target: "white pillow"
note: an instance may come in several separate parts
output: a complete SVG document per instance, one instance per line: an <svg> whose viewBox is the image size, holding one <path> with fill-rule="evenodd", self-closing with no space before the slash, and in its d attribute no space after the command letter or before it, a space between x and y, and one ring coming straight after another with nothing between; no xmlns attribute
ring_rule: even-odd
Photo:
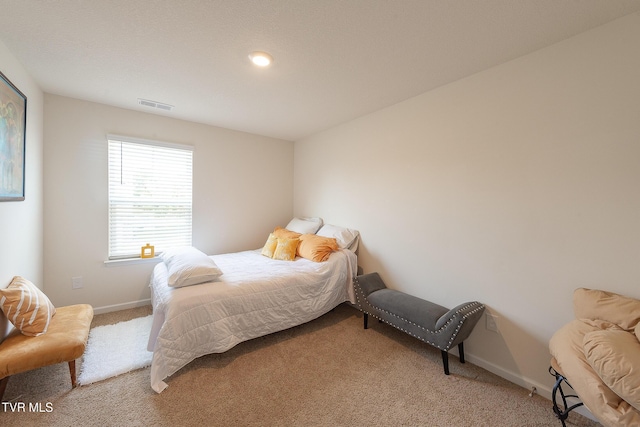
<svg viewBox="0 0 640 427"><path fill-rule="evenodd" d="M181 247L179 248L172 248L164 251L161 257L167 267L168 273L168 285L171 287L180 287L194 285L212 281L223 274L212 259L202 252L193 247Z"/></svg>
<svg viewBox="0 0 640 427"><path fill-rule="evenodd" d="M325 224L316 233L318 236L335 238L340 248L354 250L353 246L360 233L356 230L346 228L333 225Z"/></svg>
<svg viewBox="0 0 640 427"><path fill-rule="evenodd" d="M318 230L323 224L323 219L315 217L313 218L298 218L296 217L291 220L285 228L288 230L296 232L302 234L315 234Z"/></svg>

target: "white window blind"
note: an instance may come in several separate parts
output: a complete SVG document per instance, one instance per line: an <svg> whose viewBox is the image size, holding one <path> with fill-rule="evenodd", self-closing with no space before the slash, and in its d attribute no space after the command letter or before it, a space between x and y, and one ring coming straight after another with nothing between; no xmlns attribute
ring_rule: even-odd
<svg viewBox="0 0 640 427"><path fill-rule="evenodd" d="M157 253L174 246L191 246L192 239L192 147L137 140L120 137L108 136L109 188L109 259L140 257L141 247L148 243L154 246Z"/></svg>

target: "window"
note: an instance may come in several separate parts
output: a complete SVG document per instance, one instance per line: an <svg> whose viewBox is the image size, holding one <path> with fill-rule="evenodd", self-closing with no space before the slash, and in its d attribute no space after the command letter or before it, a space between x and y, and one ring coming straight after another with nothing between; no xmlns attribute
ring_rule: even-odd
<svg viewBox="0 0 640 427"><path fill-rule="evenodd" d="M141 247L148 243L154 246L156 253L173 246L191 246L192 239L192 147L112 136L108 136L109 226L109 259L116 259L140 257Z"/></svg>

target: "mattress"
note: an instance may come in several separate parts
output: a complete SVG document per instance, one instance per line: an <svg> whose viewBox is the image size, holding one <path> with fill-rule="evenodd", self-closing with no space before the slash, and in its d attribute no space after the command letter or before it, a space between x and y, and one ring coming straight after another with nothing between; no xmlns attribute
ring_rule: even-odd
<svg viewBox="0 0 640 427"><path fill-rule="evenodd" d="M179 288L172 288L167 285L167 269L164 263L156 264L150 282L153 310L153 322L148 344L148 350L154 352L151 367L151 386L158 394L168 387L164 380L195 359L207 354L224 352L244 341L302 324L319 317L345 301L355 302L352 280L357 270L357 257L351 250L342 249L332 253L327 261L318 263L300 257L293 261L280 261L265 257L257 250L210 256L224 273L217 281Z"/></svg>

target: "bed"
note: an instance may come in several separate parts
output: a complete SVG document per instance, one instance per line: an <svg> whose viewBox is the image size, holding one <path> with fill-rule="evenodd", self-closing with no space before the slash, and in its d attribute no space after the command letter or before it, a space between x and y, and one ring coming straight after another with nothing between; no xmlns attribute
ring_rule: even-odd
<svg viewBox="0 0 640 427"><path fill-rule="evenodd" d="M334 236L338 245L327 253L326 259L320 262L300 256L299 248L292 260L283 260L266 256L264 252L274 234L269 235L265 248L240 252L207 256L221 273L211 280L196 284L196 279L181 287L172 286L173 266L170 262L160 262L154 268L150 282L153 311L153 322L147 349L153 352L151 371L151 388L159 394L168 386L164 380L198 357L213 353L222 353L242 342L299 325L320 317L345 301L355 302L352 279L357 273L357 258L355 252L359 238L357 231L320 223L320 227L302 228L300 221L320 220L295 218L282 230L295 232L314 230L322 237Z"/></svg>

